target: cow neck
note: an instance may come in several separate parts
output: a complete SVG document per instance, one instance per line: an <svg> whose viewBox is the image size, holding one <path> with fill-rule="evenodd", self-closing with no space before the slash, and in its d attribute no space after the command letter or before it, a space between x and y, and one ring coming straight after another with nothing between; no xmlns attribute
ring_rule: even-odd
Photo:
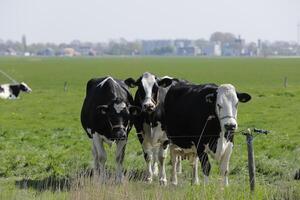
<svg viewBox="0 0 300 200"><path fill-rule="evenodd" d="M13 95L17 97L20 92L20 86L18 85L10 85L9 87L12 92Z"/></svg>

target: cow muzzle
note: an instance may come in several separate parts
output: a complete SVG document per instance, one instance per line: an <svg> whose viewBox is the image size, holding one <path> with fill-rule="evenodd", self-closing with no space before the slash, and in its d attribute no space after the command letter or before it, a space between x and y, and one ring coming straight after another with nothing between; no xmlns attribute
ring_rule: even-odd
<svg viewBox="0 0 300 200"><path fill-rule="evenodd" d="M236 130L237 126L236 124L231 123L229 124L225 124L224 127L226 131L232 131Z"/></svg>
<svg viewBox="0 0 300 200"><path fill-rule="evenodd" d="M142 105L142 110L145 112L153 112L155 108L156 104L156 103L153 98L151 98L149 97L145 99Z"/></svg>
<svg viewBox="0 0 300 200"><path fill-rule="evenodd" d="M237 128L237 122L235 117L234 116L226 115L228 116L224 116L219 118L221 122L221 127L222 125L224 129L223 130L231 132L234 132Z"/></svg>
<svg viewBox="0 0 300 200"><path fill-rule="evenodd" d="M113 128L112 134L113 138L117 140L123 140L127 139L127 133L125 129L123 128L115 128L114 130Z"/></svg>
<svg viewBox="0 0 300 200"><path fill-rule="evenodd" d="M154 111L155 107L156 106L152 103L146 103L148 104L144 104L143 107L143 111L147 112L151 112Z"/></svg>

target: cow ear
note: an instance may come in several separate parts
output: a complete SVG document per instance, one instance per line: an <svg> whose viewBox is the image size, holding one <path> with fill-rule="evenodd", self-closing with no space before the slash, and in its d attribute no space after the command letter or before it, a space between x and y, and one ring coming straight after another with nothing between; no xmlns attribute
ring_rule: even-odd
<svg viewBox="0 0 300 200"><path fill-rule="evenodd" d="M205 97L206 102L209 103L214 103L216 100L216 94L214 93L209 93L211 94L207 94Z"/></svg>
<svg viewBox="0 0 300 200"><path fill-rule="evenodd" d="M140 108L136 106L130 106L129 109L130 114L134 116L136 116L140 114L141 112L141 108Z"/></svg>
<svg viewBox="0 0 300 200"><path fill-rule="evenodd" d="M161 87L167 87L172 84L173 79L169 78L165 78L158 80L158 85Z"/></svg>
<svg viewBox="0 0 300 200"><path fill-rule="evenodd" d="M97 110L99 113L104 115L107 114L108 110L108 105L101 105L97 107Z"/></svg>
<svg viewBox="0 0 300 200"><path fill-rule="evenodd" d="M239 101L244 103L250 101L251 100L251 96L249 94L245 93L238 93L237 91L237 96L239 100Z"/></svg>
<svg viewBox="0 0 300 200"><path fill-rule="evenodd" d="M133 88L137 86L136 83L136 81L132 78L128 78L124 81L125 83L128 87Z"/></svg>

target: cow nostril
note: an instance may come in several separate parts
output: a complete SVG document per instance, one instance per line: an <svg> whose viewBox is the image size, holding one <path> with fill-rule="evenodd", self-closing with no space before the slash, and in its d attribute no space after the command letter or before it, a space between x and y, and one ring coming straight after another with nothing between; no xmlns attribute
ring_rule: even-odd
<svg viewBox="0 0 300 200"><path fill-rule="evenodd" d="M226 130L234 130L236 128L236 124L225 124L224 126Z"/></svg>
<svg viewBox="0 0 300 200"><path fill-rule="evenodd" d="M144 104L144 106L143 106L145 110L146 110L150 111L154 109L155 106L152 104Z"/></svg>

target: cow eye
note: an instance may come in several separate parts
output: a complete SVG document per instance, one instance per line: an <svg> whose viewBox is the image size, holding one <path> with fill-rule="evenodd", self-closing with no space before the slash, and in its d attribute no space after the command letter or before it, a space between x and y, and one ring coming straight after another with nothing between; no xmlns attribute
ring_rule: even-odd
<svg viewBox="0 0 300 200"><path fill-rule="evenodd" d="M217 106L219 110L223 108L222 107L220 104L217 104Z"/></svg>

